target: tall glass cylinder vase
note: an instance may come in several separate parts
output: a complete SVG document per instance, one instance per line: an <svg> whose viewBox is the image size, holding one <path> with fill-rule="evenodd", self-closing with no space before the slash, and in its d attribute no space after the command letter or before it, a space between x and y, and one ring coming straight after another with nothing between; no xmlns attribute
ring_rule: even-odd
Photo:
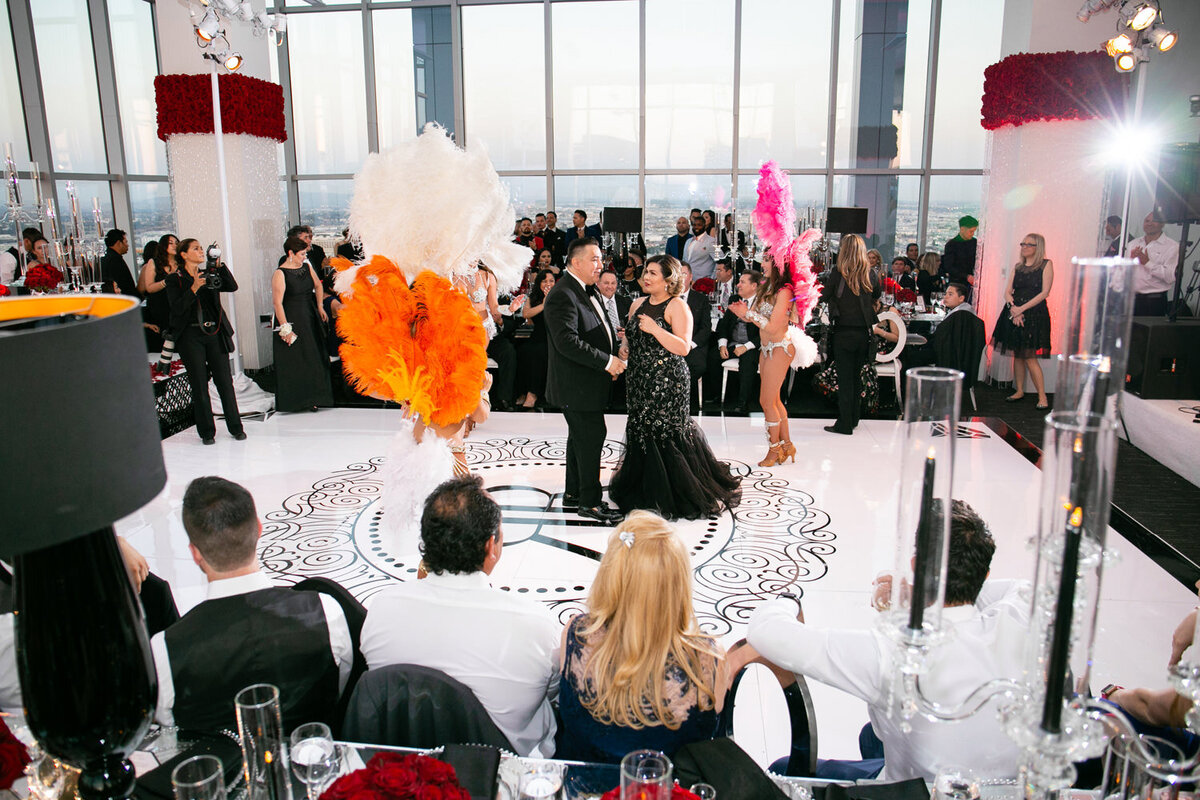
<svg viewBox="0 0 1200 800"><path fill-rule="evenodd" d="M1025 750L1024 770L1028 782L1045 793L1070 786L1076 774L1071 763L1102 754L1106 741L1104 727L1084 714L1100 588L1114 466L1115 421L1099 414L1056 411L1047 417L1042 460L1042 483L1034 592L1026 673L1029 697L1010 712L1009 733Z"/></svg>
<svg viewBox="0 0 1200 800"><path fill-rule="evenodd" d="M240 691L235 698L235 708L243 756L244 772L249 800L292 800L293 795L281 718L278 687L268 684L255 684Z"/></svg>
<svg viewBox="0 0 1200 800"><path fill-rule="evenodd" d="M1072 258L1067 283L1067 301L1064 306L1066 317L1058 326L1060 331L1058 372L1055 391L1055 409L1059 411L1091 412L1107 416L1115 416L1127 366L1132 309L1135 296L1133 289L1133 271L1138 262L1124 258Z"/></svg>
<svg viewBox="0 0 1200 800"><path fill-rule="evenodd" d="M960 409L963 373L950 369L930 367L908 371L903 428L903 446L898 476L900 486L894 563L890 578L890 597L878 623L897 650L888 711L900 719L902 728L916 712L916 678L924 671L927 652L944 638L945 630L942 620L949 541L955 448Z"/></svg>

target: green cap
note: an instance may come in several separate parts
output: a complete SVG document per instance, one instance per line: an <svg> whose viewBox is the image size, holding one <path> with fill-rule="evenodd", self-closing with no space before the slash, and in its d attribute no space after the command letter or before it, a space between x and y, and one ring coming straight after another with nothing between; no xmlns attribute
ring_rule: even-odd
<svg viewBox="0 0 1200 800"><path fill-rule="evenodd" d="M973 228L979 226L979 221L974 217L970 215L965 215L958 220L959 227L964 227Z"/></svg>

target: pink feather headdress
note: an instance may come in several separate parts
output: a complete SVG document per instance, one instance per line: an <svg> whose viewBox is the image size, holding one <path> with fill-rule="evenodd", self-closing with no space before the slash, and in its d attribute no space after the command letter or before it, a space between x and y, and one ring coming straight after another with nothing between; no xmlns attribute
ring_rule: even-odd
<svg viewBox="0 0 1200 800"><path fill-rule="evenodd" d="M780 268L787 269L801 328L806 325L819 298L820 291L809 255L810 246L822 235L820 229L812 228L797 237L795 209L788 174L774 161L768 161L760 168L760 179L757 186L758 202L750 216L757 232L771 250L772 257Z"/></svg>

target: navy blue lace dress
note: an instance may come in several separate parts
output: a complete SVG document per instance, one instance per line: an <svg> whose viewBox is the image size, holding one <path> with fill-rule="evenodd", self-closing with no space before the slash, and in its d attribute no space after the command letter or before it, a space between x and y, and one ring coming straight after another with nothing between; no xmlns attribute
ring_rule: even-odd
<svg viewBox="0 0 1200 800"><path fill-rule="evenodd" d="M1036 358L1049 358L1051 351L1051 321L1046 300L1042 301L1023 312L1023 324L1019 326L1012 321L1009 306L1003 310L993 332L992 343L998 351L1021 359ZM1040 266L1031 268L1017 267L1013 280L1013 294L1015 305L1022 306L1042 291L1045 262Z"/></svg>
<svg viewBox="0 0 1200 800"><path fill-rule="evenodd" d="M651 510L668 519L695 519L709 516L727 508L733 509L740 501L740 478L733 475L728 465L717 459L689 412L690 376L685 358L667 351L654 336L641 330L636 317L647 315L661 327L669 330L664 314L670 300L656 306L646 299L626 326L630 355L626 377L628 411L624 455L609 484L609 496L624 514L636 509ZM708 324L705 319L695 324Z"/></svg>
<svg viewBox="0 0 1200 800"><path fill-rule="evenodd" d="M588 623L588 616L584 614L574 618L567 627L565 664L560 682L559 707L562 726L555 758L618 764L627 753L640 749L658 750L670 756L682 745L713 738L718 730L719 714L713 709L702 710L699 706L699 693L678 664L669 660L665 672L665 695L672 713L684 721L676 731L660 724L638 729L603 723L595 718L583 704L583 699L594 695L595 690L591 680L584 677L591 650L579 636ZM718 665L715 656L704 672L715 682Z"/></svg>

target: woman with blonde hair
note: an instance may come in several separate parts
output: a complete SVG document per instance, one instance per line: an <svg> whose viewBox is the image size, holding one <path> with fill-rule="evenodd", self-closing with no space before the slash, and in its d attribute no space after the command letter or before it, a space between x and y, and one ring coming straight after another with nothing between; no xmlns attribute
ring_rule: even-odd
<svg viewBox="0 0 1200 800"><path fill-rule="evenodd" d="M692 605L692 570L687 548L667 522L649 511L634 511L613 532L589 594L587 612L572 619L564 630L559 699L562 728L557 758L616 763L631 750L649 748L671 755L683 744L712 738L716 733L727 681L724 652L714 639L701 633Z"/></svg>
<svg viewBox="0 0 1200 800"><path fill-rule="evenodd" d="M1006 402L1016 402L1024 398L1024 373L1028 371L1037 395L1037 409L1049 409L1042 370L1038 359L1049 358L1051 347L1050 317L1046 301L1053 285L1053 263L1045 256L1045 239L1041 234L1029 233L1020 241L1020 258L1010 271L1005 291L1006 305L994 329L992 342L997 352L1013 355L1014 394L1006 398Z"/></svg>
<svg viewBox="0 0 1200 800"><path fill-rule="evenodd" d="M918 293L922 296L927 306L930 304L932 292L936 284L941 260L940 255L935 252L925 252L918 261L916 277Z"/></svg>
<svg viewBox="0 0 1200 800"><path fill-rule="evenodd" d="M738 318L760 327L760 404L763 410L768 439L768 454L757 465L767 467L782 463L790 457L794 464L796 449L790 439L786 404L781 397L782 386L795 354L795 347L788 335L788 329L795 316L791 276L786 265L780 265L769 252L764 254L763 265L766 278L760 285L750 305L740 301L730 304L729 308Z"/></svg>
<svg viewBox="0 0 1200 800"><path fill-rule="evenodd" d="M874 305L881 292L879 277L870 268L862 238L853 234L842 237L835 269L831 271L821 295L828 304L832 327L831 346L837 380L838 417L835 424L824 428L828 432L851 435L859 422L861 403L861 369L868 363L870 330L878 321Z"/></svg>

